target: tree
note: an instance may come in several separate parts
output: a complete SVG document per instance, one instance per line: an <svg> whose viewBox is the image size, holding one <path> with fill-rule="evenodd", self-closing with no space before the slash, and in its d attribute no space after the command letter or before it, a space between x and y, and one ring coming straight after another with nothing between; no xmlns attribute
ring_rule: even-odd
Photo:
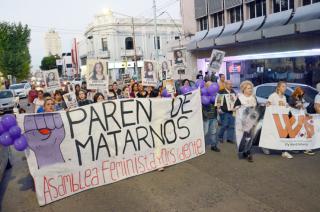
<svg viewBox="0 0 320 212"><path fill-rule="evenodd" d="M51 55L46 57L45 57L42 59L40 68L43 70L49 70L57 68L56 64L56 60L61 58L57 55Z"/></svg>
<svg viewBox="0 0 320 212"><path fill-rule="evenodd" d="M31 59L28 46L30 42L30 30L27 25L22 25L21 23L17 24L12 24L5 22L0 22L0 72L6 77L9 75L11 75L19 80L26 79L29 75Z"/></svg>

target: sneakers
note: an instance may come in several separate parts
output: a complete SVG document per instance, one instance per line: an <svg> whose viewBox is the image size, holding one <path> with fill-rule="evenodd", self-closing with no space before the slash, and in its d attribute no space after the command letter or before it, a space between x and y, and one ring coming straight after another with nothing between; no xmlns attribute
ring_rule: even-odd
<svg viewBox="0 0 320 212"><path fill-rule="evenodd" d="M316 153L311 150L306 150L305 149L304 154L311 156L316 155L314 154Z"/></svg>
<svg viewBox="0 0 320 212"><path fill-rule="evenodd" d="M283 158L292 159L293 157L290 153L286 152L282 152L282 156Z"/></svg>
<svg viewBox="0 0 320 212"><path fill-rule="evenodd" d="M270 155L270 150L265 148L262 148L263 153L267 155Z"/></svg>
<svg viewBox="0 0 320 212"><path fill-rule="evenodd" d="M220 149L219 148L215 146L211 146L211 150L216 152L220 152Z"/></svg>

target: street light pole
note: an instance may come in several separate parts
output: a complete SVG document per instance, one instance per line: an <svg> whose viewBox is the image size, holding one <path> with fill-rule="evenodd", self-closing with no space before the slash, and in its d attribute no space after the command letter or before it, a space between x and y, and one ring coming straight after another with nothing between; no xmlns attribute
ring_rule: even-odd
<svg viewBox="0 0 320 212"><path fill-rule="evenodd" d="M155 45L155 58L157 62L159 59L158 44L158 38L157 25L157 21L156 6L156 0L153 0L154 17L154 19L155 37L154 41Z"/></svg>
<svg viewBox="0 0 320 212"><path fill-rule="evenodd" d="M134 73L137 74L137 58L136 43L135 30L134 17L131 18L132 22L132 29L133 39L134 55Z"/></svg>

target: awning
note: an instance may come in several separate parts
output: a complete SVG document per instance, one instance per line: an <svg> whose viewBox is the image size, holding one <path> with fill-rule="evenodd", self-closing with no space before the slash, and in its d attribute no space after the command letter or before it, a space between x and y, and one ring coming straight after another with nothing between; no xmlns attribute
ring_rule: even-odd
<svg viewBox="0 0 320 212"><path fill-rule="evenodd" d="M214 39L218 37L222 32L224 28L224 26L220 26L220 27L213 28L209 30L208 35L207 34L206 39Z"/></svg>
<svg viewBox="0 0 320 212"><path fill-rule="evenodd" d="M239 31L243 24L242 20L241 22L238 22L231 24L226 25L222 33L219 37L221 37L233 35L237 33Z"/></svg>
<svg viewBox="0 0 320 212"><path fill-rule="evenodd" d="M266 18L265 16L261 16L261 17L250 19L245 21L240 31L238 32L241 33L242 33L254 31L258 30L262 25L264 21Z"/></svg>
<svg viewBox="0 0 320 212"><path fill-rule="evenodd" d="M268 15L263 26L262 25L261 29L265 29L273 27L285 25L287 23L291 16L293 12L293 10L292 9L281 12L275 13Z"/></svg>
<svg viewBox="0 0 320 212"><path fill-rule="evenodd" d="M307 21L309 20L316 19L320 18L320 2L318 3L316 3L301 7L298 7L295 12L293 17L290 21L290 23L295 23Z"/></svg>
<svg viewBox="0 0 320 212"><path fill-rule="evenodd" d="M196 34L192 37L190 41L186 46L188 50L192 50L197 48L197 42L201 41L206 36L207 32L207 30L203 30L203 31L196 32Z"/></svg>

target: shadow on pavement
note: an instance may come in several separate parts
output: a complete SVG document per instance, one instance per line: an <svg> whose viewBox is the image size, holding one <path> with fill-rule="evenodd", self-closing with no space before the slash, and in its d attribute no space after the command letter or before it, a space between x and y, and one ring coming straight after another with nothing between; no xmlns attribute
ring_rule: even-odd
<svg viewBox="0 0 320 212"><path fill-rule="evenodd" d="M9 182L17 177L13 176L12 175L12 171L13 171L11 167L10 169L6 170L6 171L2 180L1 179L0 188L0 211L2 211L2 204L5 193L8 187Z"/></svg>
<svg viewBox="0 0 320 212"><path fill-rule="evenodd" d="M28 175L20 179L19 180L18 182L20 186L20 191L26 191L30 189L33 191L35 191L33 178L32 177L29 173Z"/></svg>

